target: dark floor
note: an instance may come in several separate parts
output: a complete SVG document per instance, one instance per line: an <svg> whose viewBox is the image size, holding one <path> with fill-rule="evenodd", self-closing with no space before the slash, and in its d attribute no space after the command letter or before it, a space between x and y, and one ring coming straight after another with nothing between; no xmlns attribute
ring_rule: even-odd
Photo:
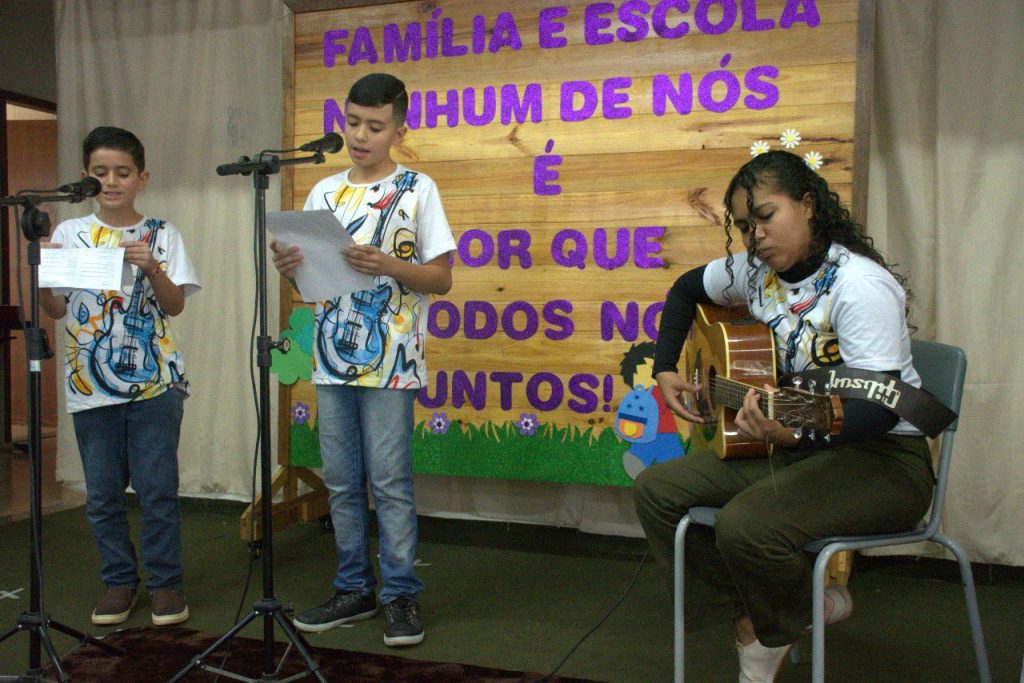
<svg viewBox="0 0 1024 683"><path fill-rule="evenodd" d="M549 673L620 598L636 575L644 550L643 541L582 534L571 530L426 518L421 521L420 574L428 589L420 596L427 637L420 646L396 651L382 645L382 617L309 637L312 645ZM960 587L952 561L860 558L850 584L856 606L850 621L829 628L827 643L829 681L968 681L977 680ZM193 616L188 625L217 634L226 632L262 595L260 560L256 562L248 595L242 596L251 562L247 546L239 537L240 504L189 499L183 502L187 592ZM645 683L672 680L671 606L660 576L649 561L640 569L638 579L615 612L559 669L559 674L597 680ZM95 552L83 510L79 507L46 514L43 524L44 607L54 620L97 636L105 631L88 623L93 603L100 593ZM978 594L995 681L1019 682L1024 647L1024 580L1019 569L978 567ZM274 538L274 596L302 610L330 596L334 562L331 535L314 522L277 533ZM0 523L0 631L6 631L28 605L29 525L24 518ZM736 681L735 655L727 624L719 622L688 635L688 681ZM0 645L0 676L25 672L29 637L19 632ZM778 683L810 680L809 665L785 665ZM148 602L142 600L125 627L149 624ZM72 639L55 634L57 649L64 652L74 646ZM259 619L241 634L261 638Z"/></svg>

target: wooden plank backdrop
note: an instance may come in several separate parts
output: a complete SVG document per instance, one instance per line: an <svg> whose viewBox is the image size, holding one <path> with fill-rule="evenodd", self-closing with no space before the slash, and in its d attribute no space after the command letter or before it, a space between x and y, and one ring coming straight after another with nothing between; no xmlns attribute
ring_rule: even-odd
<svg viewBox="0 0 1024 683"><path fill-rule="evenodd" d="M692 0L589 2L534 0L371 2L294 2L293 60L286 64L286 130L292 147L342 128L345 95L352 82L369 72L386 71L405 81L411 97L408 134L392 156L436 180L459 247L453 261L454 286L448 295L431 299L428 353L430 384L419 395L414 451L416 471L457 475L628 485L622 457L631 446L612 429L617 408L634 383L650 383L648 362L625 361L630 349L651 349L661 304L671 283L686 270L724 254L722 199L726 185L758 140L780 150L783 130L799 131L798 154L818 153L824 162L820 171L847 202L866 184L853 167L859 79L869 55L872 4L850 0ZM317 465L315 391L302 377L306 355L300 342L287 360L274 356L282 383L281 448L285 463ZM350 165L344 151L321 165L288 170L283 206L300 210L313 183ZM309 315L294 316L288 334L309 344ZM285 316L304 306L294 298L283 305Z"/></svg>

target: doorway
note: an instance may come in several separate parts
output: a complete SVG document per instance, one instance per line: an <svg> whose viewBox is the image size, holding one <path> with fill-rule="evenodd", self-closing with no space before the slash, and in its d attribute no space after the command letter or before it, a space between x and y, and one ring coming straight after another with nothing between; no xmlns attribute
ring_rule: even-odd
<svg viewBox="0 0 1024 683"><path fill-rule="evenodd" d="M0 272L0 371L3 389L0 407L4 443L20 444L25 438L28 416L27 393L28 378L22 322L30 313L31 297L28 267L25 250L26 242L19 229L14 211L4 208L0 233L0 252L3 256ZM0 136L0 193L5 196L27 189L51 189L57 186L57 123L56 104L0 90L0 102L5 114ZM61 358L59 352L54 360L44 361L41 374L42 396L40 416L44 437L53 437L57 428L56 371ZM62 341L54 336L54 321L40 314L39 325L45 329L52 349ZM44 204L37 207L50 215L51 225L55 225L53 207Z"/></svg>
<svg viewBox="0 0 1024 683"><path fill-rule="evenodd" d="M2 444L0 448L0 524L27 517L30 509L30 467L28 451L28 375L22 319L31 312L30 272L26 260L26 241L21 234L14 210L4 207L0 213L0 364L0 422L2 426ZM0 108L4 113L0 131L0 195L7 196L28 189L50 189L57 186L57 130L56 107L53 103L20 96L0 90ZM44 513L81 504L84 497L80 491L67 489L56 480L57 393L60 389L55 375L63 370L62 339L54 336L55 322L41 314L38 323L46 332L56 357L42 362L40 419L42 430L41 459L41 494ZM54 205L36 207L50 216L52 226L55 220Z"/></svg>

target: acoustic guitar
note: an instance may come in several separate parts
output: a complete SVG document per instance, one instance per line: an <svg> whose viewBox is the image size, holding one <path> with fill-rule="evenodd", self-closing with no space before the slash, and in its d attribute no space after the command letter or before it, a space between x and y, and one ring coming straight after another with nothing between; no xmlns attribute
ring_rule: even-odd
<svg viewBox="0 0 1024 683"><path fill-rule="evenodd" d="M842 409L839 397L815 393L815 386L798 386L799 380L775 391L764 390L764 384L776 385L776 361L773 333L761 322L751 319L745 308L729 308L699 304L683 352L685 365L684 374L688 381L701 385L701 390L686 400L687 408L705 418L704 424L691 423L691 450L712 450L722 459L767 457L770 453L769 445L740 435L734 420L750 387L758 390L760 408L764 414L789 428L833 435L838 433L842 422Z"/></svg>

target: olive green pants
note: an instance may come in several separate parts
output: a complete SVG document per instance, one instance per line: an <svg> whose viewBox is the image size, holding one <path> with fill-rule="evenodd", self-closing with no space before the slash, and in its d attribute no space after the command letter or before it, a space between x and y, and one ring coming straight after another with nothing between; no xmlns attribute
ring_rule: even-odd
<svg viewBox="0 0 1024 683"><path fill-rule="evenodd" d="M699 506L721 507L714 530L691 525L686 540L687 585L697 580L710 603L730 603L736 616L748 615L763 646L776 647L795 642L811 622L811 586L814 557L801 550L809 541L830 536L884 533L910 528L920 521L930 505L934 480L926 438L886 435L868 441L809 453L776 452L770 459L722 460L712 453L693 453L643 470L634 482L634 502L653 554L671 588L675 530L688 508ZM686 605L689 613L700 606Z"/></svg>

